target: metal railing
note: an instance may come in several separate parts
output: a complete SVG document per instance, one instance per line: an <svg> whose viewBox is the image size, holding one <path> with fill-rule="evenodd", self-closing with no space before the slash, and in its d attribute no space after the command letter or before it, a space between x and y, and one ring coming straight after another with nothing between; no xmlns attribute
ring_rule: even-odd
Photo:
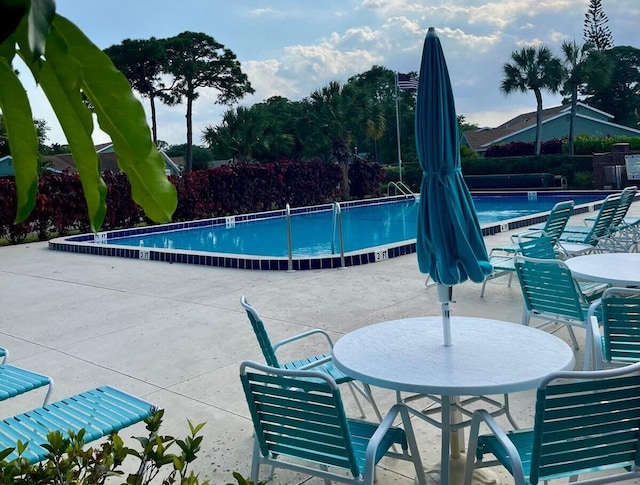
<svg viewBox="0 0 640 485"><path fill-rule="evenodd" d="M333 202L333 224L331 244L332 246L332 254L336 253L335 247L336 231L338 234L338 241L340 257L341 262L340 269L346 268L345 264L344 251L344 246L342 226L341 212L341 208L339 202Z"/></svg>
<svg viewBox="0 0 640 485"><path fill-rule="evenodd" d="M387 191L386 195L388 196L390 195L390 191L392 187L395 189L395 196L399 193L403 195L410 195L417 199L417 195L404 183L400 181L397 182L393 181L388 183L387 187Z"/></svg>

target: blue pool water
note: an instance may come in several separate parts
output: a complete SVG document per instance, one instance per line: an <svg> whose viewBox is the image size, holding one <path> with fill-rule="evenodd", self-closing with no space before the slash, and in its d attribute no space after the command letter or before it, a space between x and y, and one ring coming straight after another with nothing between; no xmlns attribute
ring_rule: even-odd
<svg viewBox="0 0 640 485"><path fill-rule="evenodd" d="M284 257L288 256L287 223L285 218L279 215L258 220L238 221L232 218L222 224L122 237L109 238L107 244L149 249L160 249L174 251L201 251L213 253L251 255L261 257ZM418 208L417 202L410 199L392 202L380 200L373 204L342 209L342 227L345 253L415 239ZM324 206L324 210L293 215L291 221L293 256L297 258L314 257L339 253L338 231L334 226L334 214L330 207ZM474 196L474 201L481 225L489 224L550 210L557 202L568 199L567 195L545 193L529 199L526 194L518 196ZM570 198L578 205L602 199L602 193L581 196L572 194Z"/></svg>

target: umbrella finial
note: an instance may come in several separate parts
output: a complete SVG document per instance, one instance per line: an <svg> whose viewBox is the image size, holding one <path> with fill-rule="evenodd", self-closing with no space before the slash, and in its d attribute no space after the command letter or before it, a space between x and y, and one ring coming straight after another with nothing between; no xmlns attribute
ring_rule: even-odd
<svg viewBox="0 0 640 485"><path fill-rule="evenodd" d="M429 34L433 35L437 35L435 33L435 27L429 27L428 30L428 36Z"/></svg>

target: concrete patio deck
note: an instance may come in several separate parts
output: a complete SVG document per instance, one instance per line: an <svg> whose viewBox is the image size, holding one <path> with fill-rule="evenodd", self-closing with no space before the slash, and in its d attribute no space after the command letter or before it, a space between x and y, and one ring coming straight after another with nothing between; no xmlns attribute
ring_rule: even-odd
<svg viewBox="0 0 640 485"><path fill-rule="evenodd" d="M225 269L73 254L48 250L46 242L0 248L0 345L10 350L10 362L52 376L55 381L53 400L103 384L113 385L153 401L166 410L164 432L182 437L188 433L187 418L196 423L205 422L203 448L194 468L202 478L219 485L233 481L232 470L248 476L252 449L251 425L238 377L238 364L245 359L263 361L254 335L239 302L243 293L263 316L274 341L317 326L328 330L336 340L353 329L384 320L440 313L435 287L425 287L425 276L418 272L415 254L344 270L307 271L291 273ZM499 319L519 324L523 301L517 281L507 288L507 277L489 281L484 299L479 297L480 285L468 282L455 287L452 314ZM415 426L424 464L434 463L439 457L439 431L418 419ZM412 465L384 459L379 469L377 485L396 483L413 484ZM512 405L515 417L524 425L531 422L534 391L514 394ZM1 403L6 416L40 405L42 396L36 391ZM281 471L271 484L318 483L322 481ZM388 409L394 401L393 393L383 389L373 389L381 409ZM487 248L507 242L509 233L486 237ZM124 438L144 433L142 425L121 431ZM632 213L640 216L640 202L632 205ZM355 414L355 407L346 393L350 409ZM558 335L565 339L567 331L561 330Z"/></svg>

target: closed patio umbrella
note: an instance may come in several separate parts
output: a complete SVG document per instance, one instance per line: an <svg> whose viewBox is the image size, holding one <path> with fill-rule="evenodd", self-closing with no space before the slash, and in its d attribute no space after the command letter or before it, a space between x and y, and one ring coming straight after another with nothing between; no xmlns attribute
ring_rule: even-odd
<svg viewBox="0 0 640 485"><path fill-rule="evenodd" d="M453 285L469 280L480 283L492 271L471 196L462 175L459 150L458 125L449 75L439 39L431 26L425 40L418 84L415 132L417 150L420 163L423 172L417 230L417 254L420 272L428 274L438 285L439 299L442 305L444 345L451 345L449 310Z"/></svg>

